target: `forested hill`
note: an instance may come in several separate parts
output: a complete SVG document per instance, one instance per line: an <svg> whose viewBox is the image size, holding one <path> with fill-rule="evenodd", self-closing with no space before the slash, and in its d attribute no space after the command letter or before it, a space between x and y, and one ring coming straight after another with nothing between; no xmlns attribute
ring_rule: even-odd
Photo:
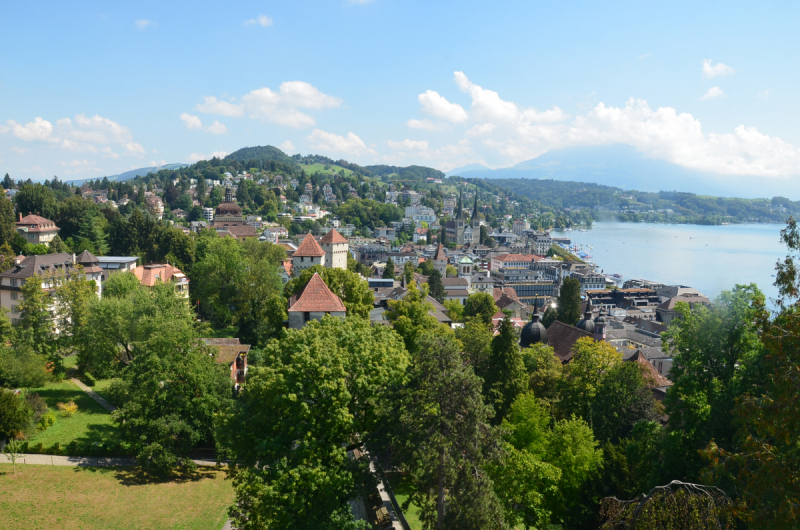
<svg viewBox="0 0 800 530"><path fill-rule="evenodd" d="M407 167L403 167L384 165L374 165L365 167L377 176L397 176L399 180L418 180L423 181L429 178L441 179L445 178L445 174L441 171L429 167L413 165Z"/></svg>
<svg viewBox="0 0 800 530"><path fill-rule="evenodd" d="M225 160L243 163L253 160L264 161L269 161L271 160L284 163L288 165L292 165L296 166L297 162L291 157L278 148L268 145L266 146L259 146L242 148L226 156Z"/></svg>
<svg viewBox="0 0 800 530"><path fill-rule="evenodd" d="M644 192L591 183L522 178L518 179L492 179L487 182L507 190L512 190L529 198L554 208L577 209L590 209L596 212L595 218L612 217L622 221L638 221L707 224L720 224L726 222L785 222L789 215L797 216L800 212L800 201L792 201L784 197L775 197L771 199L749 199L714 197L674 191Z"/></svg>

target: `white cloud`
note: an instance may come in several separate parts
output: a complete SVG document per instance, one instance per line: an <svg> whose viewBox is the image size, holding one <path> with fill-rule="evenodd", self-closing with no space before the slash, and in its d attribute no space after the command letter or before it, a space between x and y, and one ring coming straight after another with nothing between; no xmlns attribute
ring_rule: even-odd
<svg viewBox="0 0 800 530"><path fill-rule="evenodd" d="M150 166L154 166L159 167L167 164L167 161L162 159L163 160L158 161L154 160L150 161Z"/></svg>
<svg viewBox="0 0 800 530"><path fill-rule="evenodd" d="M186 125L188 130L197 129L202 130L203 126L201 121L199 117L185 113L180 114L180 118Z"/></svg>
<svg viewBox="0 0 800 530"><path fill-rule="evenodd" d="M638 59L642 60L650 57L654 54L651 53L643 53L645 54L640 54L638 57Z"/></svg>
<svg viewBox="0 0 800 530"><path fill-rule="evenodd" d="M40 117L36 117L35 120L24 125L19 124L13 120L8 120L7 123L14 136L24 141L59 141L51 137L54 128L51 122L44 120Z"/></svg>
<svg viewBox="0 0 800 530"><path fill-rule="evenodd" d="M424 140L417 141L406 139L400 142L388 140L387 143L392 149L399 150L417 150L424 151L428 150L429 146L428 142Z"/></svg>
<svg viewBox="0 0 800 530"><path fill-rule="evenodd" d="M645 100L631 98L621 107L608 106L602 102L570 120L558 106L543 112L524 108L513 102L503 100L498 93L476 85L460 72L456 72L455 83L473 98L468 120L464 124L464 137L456 144L416 151L406 149L403 162L414 163L414 159L426 159L439 168L455 167L473 161L496 167L506 166L536 157L550 150L572 146L622 143L632 145L647 157L664 160L692 169L727 175L747 175L779 177L800 174L800 149L778 138L764 134L755 128L742 125L727 133L705 132L697 118L688 113L680 113L670 107L651 108ZM389 156L397 160L403 158L399 152ZM711 94L720 97L723 92L717 88Z"/></svg>
<svg viewBox="0 0 800 530"><path fill-rule="evenodd" d="M707 100L725 96L724 91L717 86L709 88L707 92L701 97L701 100Z"/></svg>
<svg viewBox="0 0 800 530"><path fill-rule="evenodd" d="M24 147L14 146L10 148L10 150L20 155L27 153L30 149Z"/></svg>
<svg viewBox="0 0 800 530"><path fill-rule="evenodd" d="M261 15L256 18L248 20L243 23L244 26L257 25L264 27L272 26L273 22L271 18L264 15Z"/></svg>
<svg viewBox="0 0 800 530"><path fill-rule="evenodd" d="M278 146L282 151L292 154L292 153L296 152L296 149L294 145L291 140L286 140Z"/></svg>
<svg viewBox="0 0 800 530"><path fill-rule="evenodd" d="M187 157L187 162L193 163L202 160L210 160L215 157L219 158L223 158L229 153L222 151L215 151L208 155L196 153L193 153Z"/></svg>
<svg viewBox="0 0 800 530"><path fill-rule="evenodd" d="M347 136L342 136L320 130L315 128L310 135L306 138L311 148L332 153L359 156L375 154L375 151L367 146L359 137L352 132L348 132Z"/></svg>
<svg viewBox="0 0 800 530"><path fill-rule="evenodd" d="M407 126L413 129L416 129L432 131L440 131L446 129L448 125L441 123L437 123L427 119L419 120L415 119L411 119L407 121Z"/></svg>
<svg viewBox="0 0 800 530"><path fill-rule="evenodd" d="M316 125L315 118L297 109L321 109L341 106L342 99L325 94L309 83L300 81L283 82L276 92L267 87L254 90L242 97L239 102L219 100L212 96L205 97L204 102L196 106L196 110L204 113L221 115L233 117L240 117L246 114L251 118L298 128Z"/></svg>
<svg viewBox="0 0 800 530"><path fill-rule="evenodd" d="M708 79L710 79L716 76L721 76L732 75L736 72L734 69L722 63L717 63L716 65L712 65L712 60L710 59L703 60L702 69L703 76Z"/></svg>
<svg viewBox="0 0 800 530"><path fill-rule="evenodd" d="M436 118L442 119L454 123L464 123L469 118L466 112L460 105L450 102L436 91L428 90L418 96L418 100L422 107L422 112Z"/></svg>
<svg viewBox="0 0 800 530"><path fill-rule="evenodd" d="M218 135L221 134L226 134L228 131L226 126L218 121L215 120L211 125L206 128L206 131L212 134Z"/></svg>
<svg viewBox="0 0 800 530"><path fill-rule="evenodd" d="M146 152L142 145L131 141L124 145L126 149L132 156L144 156Z"/></svg>
<svg viewBox="0 0 800 530"><path fill-rule="evenodd" d="M148 29L157 27L157 24L152 21L145 19L135 19L135 28L143 31Z"/></svg>

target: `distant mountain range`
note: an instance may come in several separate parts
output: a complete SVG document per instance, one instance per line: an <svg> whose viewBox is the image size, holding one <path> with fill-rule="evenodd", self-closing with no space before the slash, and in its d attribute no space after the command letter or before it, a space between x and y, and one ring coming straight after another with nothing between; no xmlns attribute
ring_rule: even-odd
<svg viewBox="0 0 800 530"><path fill-rule="evenodd" d="M493 179L498 178L508 179L523 178L586 182L650 192L665 191L691 192L700 195L753 198L783 196L797 200L800 196L800 178L783 179L763 177L722 175L689 169L666 161L647 158L632 146L625 144L573 147L550 151L536 158L522 162L510 168L490 169L472 168L480 164L472 164L446 173L467 178Z"/></svg>
<svg viewBox="0 0 800 530"><path fill-rule="evenodd" d="M147 174L156 172L165 169L170 170L188 166L188 164L180 163L168 164L161 166L145 167L131 170L115 175L107 176L108 180L118 182L130 180L138 176L146 176ZM74 185L79 186L86 182L88 180L97 180L96 179L89 179L71 180L65 181ZM103 177L97 177L101 179Z"/></svg>

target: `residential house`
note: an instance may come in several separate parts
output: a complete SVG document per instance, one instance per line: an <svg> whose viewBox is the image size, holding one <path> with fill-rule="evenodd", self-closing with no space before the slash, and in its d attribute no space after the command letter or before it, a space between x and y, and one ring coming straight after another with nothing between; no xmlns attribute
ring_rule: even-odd
<svg viewBox="0 0 800 530"><path fill-rule="evenodd" d="M24 217L20 214L19 219L16 223L16 230L25 238L27 242L33 245L42 244L48 246L55 236L60 230L53 221L37 215L32 214Z"/></svg>
<svg viewBox="0 0 800 530"><path fill-rule="evenodd" d="M225 365L229 365L230 377L236 390L241 389L245 382L248 369L247 358L248 353L251 346L247 345L241 344L239 338L202 338L201 341L215 349L214 359L216 364Z"/></svg>
<svg viewBox="0 0 800 530"><path fill-rule="evenodd" d="M148 264L150 265L138 266L132 271L143 286L152 287L159 281L165 283L170 282L174 283L175 287L176 296L189 300L189 279L181 270L169 264Z"/></svg>

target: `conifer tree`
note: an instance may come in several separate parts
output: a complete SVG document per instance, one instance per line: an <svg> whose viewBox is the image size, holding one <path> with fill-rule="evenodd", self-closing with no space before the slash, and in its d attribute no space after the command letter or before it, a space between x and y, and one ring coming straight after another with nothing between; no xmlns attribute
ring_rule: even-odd
<svg viewBox="0 0 800 530"><path fill-rule="evenodd" d="M574 326L581 319L581 312L580 314L581 304L580 283L578 279L570 277L564 280L558 299L557 308L557 320L563 323Z"/></svg>
<svg viewBox="0 0 800 530"><path fill-rule="evenodd" d="M391 257L389 257L386 262L385 268L383 272L382 278L387 279L395 279L395 266L393 261Z"/></svg>
<svg viewBox="0 0 800 530"><path fill-rule="evenodd" d="M443 303L446 294L442 280L441 274L438 270L434 269L429 276L428 281L430 296L441 303Z"/></svg>
<svg viewBox="0 0 800 530"><path fill-rule="evenodd" d="M491 349L484 384L484 394L487 398L487 402L492 404L495 409L494 424L500 424L517 396L527 388L527 376L519 345L519 338L509 317L502 319L499 329L499 333L492 340Z"/></svg>

